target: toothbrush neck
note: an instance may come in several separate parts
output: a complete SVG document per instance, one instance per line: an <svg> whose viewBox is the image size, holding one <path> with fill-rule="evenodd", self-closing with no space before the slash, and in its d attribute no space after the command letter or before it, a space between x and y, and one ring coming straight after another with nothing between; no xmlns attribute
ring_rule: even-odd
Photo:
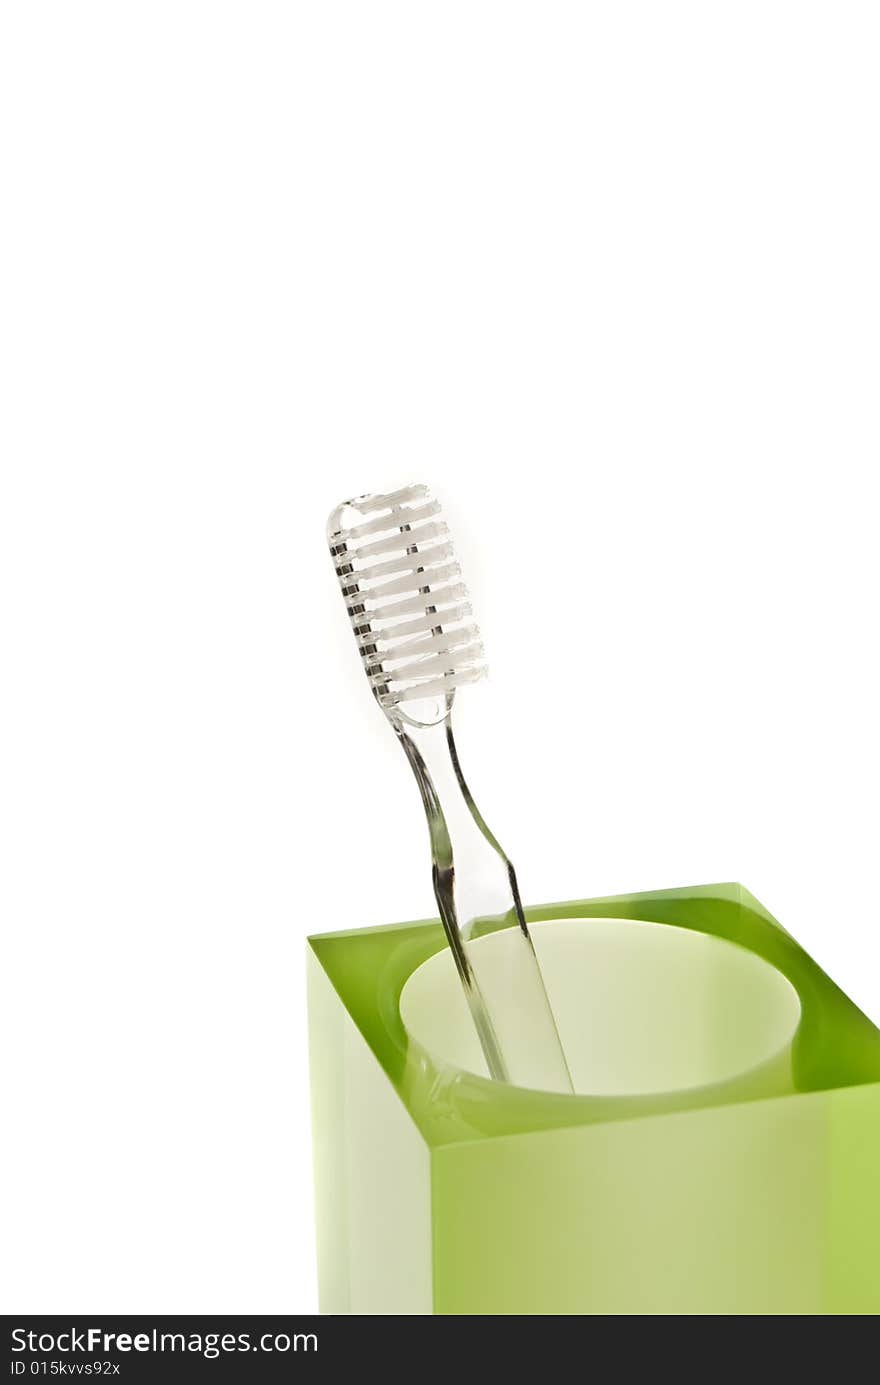
<svg viewBox="0 0 880 1385"><path fill-rule="evenodd" d="M412 725L398 718L394 725L417 779L430 830L435 898L491 1077L570 1093L572 1084L522 908L514 868L480 814L462 775L448 709L446 717L432 725ZM500 955L482 934L510 928Z"/></svg>
<svg viewBox="0 0 880 1385"><path fill-rule="evenodd" d="M428 823L435 874L435 890L441 910L451 905L454 896L457 927L468 935L478 916L509 914L511 904L519 905L512 865L478 809L463 776L455 743L450 712L440 721L426 726L398 723L395 727L418 783Z"/></svg>

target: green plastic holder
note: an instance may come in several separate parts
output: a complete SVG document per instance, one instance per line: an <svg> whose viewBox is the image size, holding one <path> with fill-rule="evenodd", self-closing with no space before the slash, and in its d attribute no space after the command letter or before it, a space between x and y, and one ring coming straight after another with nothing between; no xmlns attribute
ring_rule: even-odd
<svg viewBox="0 0 880 1385"><path fill-rule="evenodd" d="M439 920L315 936L309 940L309 997L320 1307L325 1314L877 1314L880 1303L880 1032L743 886L717 885L545 906L526 910L579 1096L533 1091L488 1080ZM504 966L506 930L488 931L478 942Z"/></svg>

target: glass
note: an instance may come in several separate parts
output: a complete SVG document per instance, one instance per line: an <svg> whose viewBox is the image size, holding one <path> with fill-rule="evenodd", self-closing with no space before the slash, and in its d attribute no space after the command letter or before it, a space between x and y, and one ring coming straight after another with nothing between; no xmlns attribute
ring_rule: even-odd
<svg viewBox="0 0 880 1385"><path fill-rule="evenodd" d="M577 1091L569 1095L489 1081L438 920L327 935L310 939L310 1011L321 1312L331 1313L546 1314L872 1314L880 1311L880 1032L745 889L726 885L563 904L526 911ZM484 967L503 966L506 933L488 928L479 942Z"/></svg>

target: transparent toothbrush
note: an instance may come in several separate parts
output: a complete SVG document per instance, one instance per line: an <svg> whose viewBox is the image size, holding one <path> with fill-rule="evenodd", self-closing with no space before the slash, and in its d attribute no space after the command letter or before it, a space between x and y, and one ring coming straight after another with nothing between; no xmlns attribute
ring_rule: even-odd
<svg viewBox="0 0 880 1385"><path fill-rule="evenodd" d="M571 1092L571 1079L520 900L514 868L483 819L463 778L453 735L452 710L457 689L484 676L483 650L440 507L424 486L412 486L392 493L363 495L336 507L328 522L328 542L354 633L372 690L403 747L419 785L430 831L434 892L491 1077L525 1086ZM478 936L503 926L511 930L503 950L478 942Z"/></svg>

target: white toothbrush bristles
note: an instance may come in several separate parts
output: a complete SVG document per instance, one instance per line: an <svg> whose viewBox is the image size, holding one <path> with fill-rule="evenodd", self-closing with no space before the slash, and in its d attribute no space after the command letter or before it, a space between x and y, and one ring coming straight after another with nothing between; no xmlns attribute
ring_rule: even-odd
<svg viewBox="0 0 880 1385"><path fill-rule="evenodd" d="M484 677L483 649L454 553L449 532L438 503L424 486L412 486L389 494L361 496L338 507L329 518L328 539L336 571L371 686L386 711L401 703L449 695L459 686Z"/></svg>

